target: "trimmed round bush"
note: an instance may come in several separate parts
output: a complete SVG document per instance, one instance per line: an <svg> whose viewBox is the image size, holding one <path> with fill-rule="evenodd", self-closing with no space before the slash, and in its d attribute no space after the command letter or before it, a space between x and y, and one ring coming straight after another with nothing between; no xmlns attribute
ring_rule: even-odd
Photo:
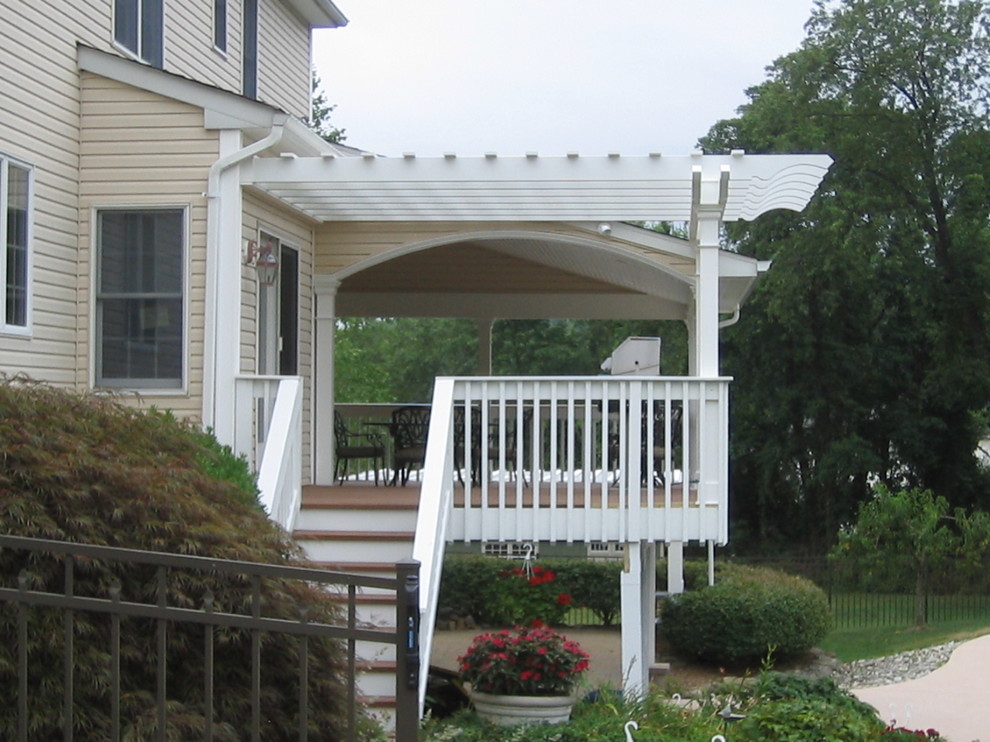
<svg viewBox="0 0 990 742"><path fill-rule="evenodd" d="M771 654L779 656L793 655L809 649L824 637L830 627L830 611L824 592L808 580L773 570L737 566L719 582L712 586L674 596L666 601L663 610L663 633L675 651L714 663L736 665L753 663Z"/></svg>

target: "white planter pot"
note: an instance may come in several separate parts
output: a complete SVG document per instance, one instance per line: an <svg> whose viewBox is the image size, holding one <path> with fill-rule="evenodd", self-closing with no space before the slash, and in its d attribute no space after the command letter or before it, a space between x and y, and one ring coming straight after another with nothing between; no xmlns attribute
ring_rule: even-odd
<svg viewBox="0 0 990 742"><path fill-rule="evenodd" d="M570 696L523 696L486 694L472 690L470 695L476 710L480 716L498 725L505 726L524 724L558 724L569 720L572 708L577 699Z"/></svg>

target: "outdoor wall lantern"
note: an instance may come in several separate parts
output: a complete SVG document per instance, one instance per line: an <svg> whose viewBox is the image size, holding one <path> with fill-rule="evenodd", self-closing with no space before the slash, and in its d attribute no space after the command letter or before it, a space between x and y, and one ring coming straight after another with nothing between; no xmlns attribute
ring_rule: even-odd
<svg viewBox="0 0 990 742"><path fill-rule="evenodd" d="M273 286L277 280L279 262L272 243L267 241L259 248L257 241L252 240L247 243L246 259L245 264L255 268L259 283L264 286Z"/></svg>

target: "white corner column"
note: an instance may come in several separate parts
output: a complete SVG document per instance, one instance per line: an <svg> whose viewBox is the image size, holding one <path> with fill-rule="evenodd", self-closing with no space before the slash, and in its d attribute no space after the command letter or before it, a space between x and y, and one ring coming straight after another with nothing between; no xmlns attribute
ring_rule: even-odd
<svg viewBox="0 0 990 742"><path fill-rule="evenodd" d="M235 445L235 377L239 371L241 314L242 201L238 167L229 167L219 173L216 191L208 193L207 215L208 225L206 304L204 351L204 425L213 429L218 440L227 445ZM235 154L241 147L241 135L239 130L222 130L219 134L221 158Z"/></svg>
<svg viewBox="0 0 990 742"><path fill-rule="evenodd" d="M314 327L313 406L311 447L313 466L313 483L319 485L329 485L334 483L334 434L333 427L334 403L336 295L341 282L333 276L319 275L314 277L315 312Z"/></svg>

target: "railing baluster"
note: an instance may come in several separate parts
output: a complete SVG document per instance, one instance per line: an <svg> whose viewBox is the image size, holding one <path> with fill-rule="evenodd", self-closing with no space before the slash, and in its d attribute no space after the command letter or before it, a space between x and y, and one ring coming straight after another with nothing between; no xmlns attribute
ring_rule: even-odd
<svg viewBox="0 0 990 742"><path fill-rule="evenodd" d="M356 627L356 587L348 584L347 621L347 626L352 635L348 641L348 675L351 680L348 687L348 734L347 739L351 742L356 742L356 684L355 680L356 674L356 642L353 636L353 632ZM397 646L396 652L400 651Z"/></svg>
<svg viewBox="0 0 990 742"><path fill-rule="evenodd" d="M307 635L303 634L299 640L300 669L299 690L299 742L307 742L308 736L308 715L309 681L308 667L309 661L309 644ZM300 624L304 626L308 623L309 606L301 606L300 611Z"/></svg>
<svg viewBox="0 0 990 742"><path fill-rule="evenodd" d="M205 725L204 736L205 742L213 742L214 736L214 634L215 628L212 623L207 622L204 626L204 705ZM213 612L214 595L211 591L207 591L203 599L203 611L209 617Z"/></svg>
<svg viewBox="0 0 990 742"><path fill-rule="evenodd" d="M261 710L261 635L260 629L251 629L251 734L252 742L260 742ZM253 618L259 619L261 615L261 577L254 574L252 581L251 609Z"/></svg>
<svg viewBox="0 0 990 742"><path fill-rule="evenodd" d="M63 658L64 662L63 675L64 679L63 696L63 736L64 742L72 742L74 733L74 611L66 606L64 617L64 651ZM75 559L71 554L65 556L64 569L64 596L70 599L74 593L74 571Z"/></svg>
<svg viewBox="0 0 990 742"><path fill-rule="evenodd" d="M121 685L120 670L120 625L121 619L119 609L121 585L118 580L111 585L109 592L114 608L111 616L111 742L120 742L121 737L120 716L120 689Z"/></svg>
<svg viewBox="0 0 990 742"><path fill-rule="evenodd" d="M28 742L28 658L27 635L27 622L28 606L26 601L22 600L17 607L18 663L18 742ZM19 590L22 595L27 591L28 578L26 572L22 571L19 575L17 581Z"/></svg>
<svg viewBox="0 0 990 742"><path fill-rule="evenodd" d="M166 619L158 619L156 628L157 634L157 736L158 742L166 742L167 702L167 625ZM156 571L156 585L158 607L163 608L167 607L167 574L166 567L160 565Z"/></svg>

